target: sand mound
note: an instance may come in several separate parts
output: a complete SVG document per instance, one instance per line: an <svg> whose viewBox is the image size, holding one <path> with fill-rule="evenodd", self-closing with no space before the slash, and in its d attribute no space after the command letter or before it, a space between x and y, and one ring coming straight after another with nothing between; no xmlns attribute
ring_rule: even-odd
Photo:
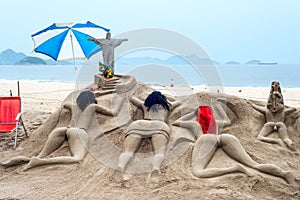
<svg viewBox="0 0 300 200"><path fill-rule="evenodd" d="M101 104L109 106L113 105L115 99L122 98L123 105L120 112L127 117L105 117L99 114L88 131L90 135L90 142L89 153L81 163L66 165L53 165L37 167L24 172L20 170L21 166L0 169L1 178L0 187L0 199L200 199L257 199L300 199L299 186L288 185L283 179L265 174L249 169L256 176L250 177L240 173L235 173L214 178L201 179L193 176L191 170L191 161L193 136L188 130L171 125L172 133L166 159L160 179L159 186L155 187L147 182L148 173L151 166L150 158L152 149L149 140L145 139L137 155L130 163L128 167L128 183L121 185L111 181L111 175L117 162L119 153L121 152L125 134L124 130L130 123L142 114L128 101L129 96L144 97L153 89L141 83L137 83L131 90L124 93L107 93L103 96L99 95L97 99ZM291 152L288 148L277 145L261 142L256 138L264 123L264 116L253 109L245 99L232 96L202 92L194 95L178 97L182 102L181 106L170 115L169 125L181 116L194 110L199 105L210 105L214 107L217 103L222 104L225 100L227 105L226 113L232 124L221 131L237 136L248 153L258 163L272 163L292 172L300 179L300 151ZM31 156L36 156L42 148L50 132L56 127L67 126L71 118L71 113L64 113L59 109L45 120L39 121L40 125L36 124L37 129L19 145L17 150L5 149L0 153L2 162L18 155ZM286 124L288 128L289 136L300 149L300 126L299 111L287 116ZM229 166L235 162L219 149L208 167ZM69 155L67 142L50 156ZM77 94L72 92L64 101L72 101ZM45 114L35 112L36 116L30 115L35 119L42 118ZM264 102L256 101L257 104L265 105ZM33 123L28 126L33 128Z"/></svg>

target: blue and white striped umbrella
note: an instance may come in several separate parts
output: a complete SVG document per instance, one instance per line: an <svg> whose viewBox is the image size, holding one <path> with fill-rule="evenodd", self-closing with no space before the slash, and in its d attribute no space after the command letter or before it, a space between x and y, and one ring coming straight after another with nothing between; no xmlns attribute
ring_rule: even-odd
<svg viewBox="0 0 300 200"><path fill-rule="evenodd" d="M93 42L88 40L88 38L105 38L107 32L109 32L109 29L102 27L88 21L83 23L55 23L48 27L36 33L31 35L34 42L34 51L40 53L47 55L57 61L74 60L74 66L75 64L75 59L87 59L97 52L101 50L100 46Z"/></svg>

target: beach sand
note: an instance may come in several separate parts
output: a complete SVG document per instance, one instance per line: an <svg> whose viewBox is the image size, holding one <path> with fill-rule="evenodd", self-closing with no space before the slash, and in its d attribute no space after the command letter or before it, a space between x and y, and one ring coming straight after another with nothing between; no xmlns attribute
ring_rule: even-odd
<svg viewBox="0 0 300 200"><path fill-rule="evenodd" d="M132 185L133 188L121 187L107 181L106 179L102 182L96 178L104 178L108 171L107 167L103 166L98 167L94 166L89 169L89 164L97 164L97 162L92 162L91 156L87 156L89 161L82 162L84 169L79 167L79 165L63 165L41 168L19 174L17 168L1 170L1 191L6 193L0 194L0 199L20 199L32 199L34 195L38 199L86 199L143 199L147 198L156 199L197 199L202 196L205 199L276 199L298 199L300 195L299 189L291 188L287 185L282 180L278 181L273 178L269 182L266 178L248 179L241 175L230 175L219 178L206 179L203 182L199 181L195 182L195 178L180 176L182 175L168 174L169 177L165 179L161 188L157 189L143 188L144 180L142 176L137 175L136 180ZM60 108L63 101L75 88L75 83L55 82L20 81L20 95L22 99L23 118L30 137L35 133L38 128L42 126L51 115ZM226 87L224 90L225 94L247 99L266 102L267 100L270 88L243 87ZM7 158L16 155L22 155L22 148L16 151L12 150L13 139L11 135L7 134L1 134L1 139L0 150L3 157ZM285 105L298 108L300 107L300 88L282 88L285 102ZM280 160L281 155L290 156L294 159L299 156L299 152L291 153L281 149L278 151L284 154L278 155L273 159L278 164L282 166L288 166L297 172L298 177L300 177L299 164L293 160L288 162ZM12 90L13 96L17 94L17 81L0 81L0 96L9 96L10 90ZM171 93L175 90L180 91L185 90L185 88L154 87L165 93ZM211 90L203 86L194 86L190 91L194 93L201 92L206 92ZM257 152L247 140L242 140L250 152ZM270 155L269 153L265 156L254 156L257 160L264 161L268 161ZM23 134L19 138L18 144L28 140ZM70 171L69 176L77 180L72 184L67 176L66 171ZM261 142L255 142L253 146L263 147L265 151L267 147L261 146ZM183 157L180 162L190 165L190 161L186 162ZM247 184L240 187L239 181ZM248 194L239 193L240 189ZM184 169L176 169L176 172L180 172ZM49 180L49 186L43 185ZM272 194L275 190L278 194ZM254 194L256 190L259 194ZM278 189L273 190L274 186ZM52 176L56 178L49 178Z"/></svg>
<svg viewBox="0 0 300 200"><path fill-rule="evenodd" d="M75 90L76 84L71 82L56 82L34 81L19 81L20 95L22 99L23 112L25 113L28 111L41 111L51 113L57 110L68 94ZM221 92L228 95L233 95L242 98L266 102L269 94L270 88L268 87L225 87L220 89L220 93ZM176 94L180 94L182 91L190 93L205 92L216 92L213 88L209 88L204 86L178 87L162 87L156 86L152 88L162 91L164 93L165 93ZM282 92L284 99L285 105L298 108L300 105L300 88L282 88ZM18 93L17 81L8 81L0 80L0 96L9 96L11 89L13 96L16 96Z"/></svg>

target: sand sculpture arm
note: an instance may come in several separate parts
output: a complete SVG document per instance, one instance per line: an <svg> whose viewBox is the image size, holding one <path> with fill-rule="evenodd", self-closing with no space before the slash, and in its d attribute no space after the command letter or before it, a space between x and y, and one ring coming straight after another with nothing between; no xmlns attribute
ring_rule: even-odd
<svg viewBox="0 0 300 200"><path fill-rule="evenodd" d="M172 125L188 129L196 138L196 139L200 137L203 133L201 128L198 122L194 120L195 116L193 112L192 112L185 115L179 119L175 121Z"/></svg>
<svg viewBox="0 0 300 200"><path fill-rule="evenodd" d="M296 111L296 108L288 107L290 108L285 108L285 114L289 114Z"/></svg>
<svg viewBox="0 0 300 200"><path fill-rule="evenodd" d="M120 111L125 99L122 97L117 95L117 97L113 100L112 105L112 114L114 115L118 115L119 112L120 114ZM127 98L126 101L127 103Z"/></svg>
<svg viewBox="0 0 300 200"><path fill-rule="evenodd" d="M251 106L256 110L262 113L265 113L266 112L266 108L264 107L258 106L255 104L249 101L248 101Z"/></svg>
<svg viewBox="0 0 300 200"><path fill-rule="evenodd" d="M121 109L122 101L124 99L117 97L115 101L113 102L112 107L113 108L108 108L102 105L96 104L94 104L94 109L95 107L96 112L109 116L113 116L119 113L120 107Z"/></svg>
<svg viewBox="0 0 300 200"><path fill-rule="evenodd" d="M130 100L134 105L142 109L143 108L143 104L144 102L139 99L135 98L136 97L131 97Z"/></svg>
<svg viewBox="0 0 300 200"><path fill-rule="evenodd" d="M89 41L92 41L101 46L104 44L100 42L101 41L94 38L88 38Z"/></svg>
<svg viewBox="0 0 300 200"><path fill-rule="evenodd" d="M115 39L113 40L114 42L113 46L115 47L120 46L122 42L127 41L129 40L127 39Z"/></svg>
<svg viewBox="0 0 300 200"><path fill-rule="evenodd" d="M73 104L69 103L64 103L63 106L63 108L70 110L72 110L73 106Z"/></svg>
<svg viewBox="0 0 300 200"><path fill-rule="evenodd" d="M181 101L176 101L174 102L170 102L171 106L171 108L172 110L181 105Z"/></svg>
<svg viewBox="0 0 300 200"><path fill-rule="evenodd" d="M113 116L113 114L114 114L112 110L107 109L107 108L101 105L95 104L95 106L96 112L101 113L108 116Z"/></svg>

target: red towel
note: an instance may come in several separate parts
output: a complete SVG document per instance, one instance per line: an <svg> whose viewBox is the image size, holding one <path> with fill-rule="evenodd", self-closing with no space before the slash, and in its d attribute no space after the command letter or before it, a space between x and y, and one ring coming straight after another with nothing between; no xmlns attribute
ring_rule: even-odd
<svg viewBox="0 0 300 200"><path fill-rule="evenodd" d="M198 121L202 128L203 133L206 134L217 134L217 126L215 118L211 109L209 106L199 106L198 111L198 115L196 119Z"/></svg>

